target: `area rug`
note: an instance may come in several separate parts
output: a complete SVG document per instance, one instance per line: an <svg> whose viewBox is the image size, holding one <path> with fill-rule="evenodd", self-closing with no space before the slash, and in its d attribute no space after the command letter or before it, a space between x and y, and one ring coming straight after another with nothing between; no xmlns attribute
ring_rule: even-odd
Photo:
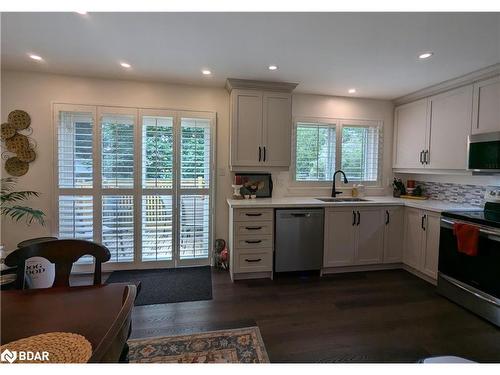
<svg viewBox="0 0 500 375"><path fill-rule="evenodd" d="M135 302L135 306L190 301L208 300L212 299L212 288L211 269L208 265L201 267L192 267L169 269L135 270L119 271L113 271L106 281L107 284L112 283L121 283L125 282L137 285L140 283L139 292Z"/></svg>
<svg viewBox="0 0 500 375"><path fill-rule="evenodd" d="M197 334L143 339L129 340L129 363L269 363L269 359L258 327L248 327L236 329L207 332Z"/></svg>

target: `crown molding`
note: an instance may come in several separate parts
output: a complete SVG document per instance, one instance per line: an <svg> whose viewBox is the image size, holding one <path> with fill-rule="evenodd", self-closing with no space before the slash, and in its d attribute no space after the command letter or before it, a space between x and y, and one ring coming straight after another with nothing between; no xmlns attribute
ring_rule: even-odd
<svg viewBox="0 0 500 375"><path fill-rule="evenodd" d="M265 81L251 80L231 78L227 78L225 88L230 92L234 89L246 89L261 90L270 91L285 92L290 93L297 87L298 83L279 82Z"/></svg>
<svg viewBox="0 0 500 375"><path fill-rule="evenodd" d="M427 97L431 96L453 89L475 83L475 82L490 78L495 76L500 75L500 63L498 63L479 70L436 84L414 92L397 98L392 101L396 105L405 104L411 102Z"/></svg>

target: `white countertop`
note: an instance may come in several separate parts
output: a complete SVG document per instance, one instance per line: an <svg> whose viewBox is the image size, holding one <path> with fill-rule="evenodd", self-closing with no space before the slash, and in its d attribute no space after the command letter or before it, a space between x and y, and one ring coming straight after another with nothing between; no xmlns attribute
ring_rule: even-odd
<svg viewBox="0 0 500 375"><path fill-rule="evenodd" d="M436 212L451 211L478 210L479 207L466 204L461 204L435 200L419 200L396 198L389 196L367 196L362 198L367 201L355 202L323 202L312 197L297 197L275 198L245 199L241 200L233 199L227 199L228 205L232 208L263 208L308 207L331 207L354 206L378 206L382 205L386 206L391 205L412 207Z"/></svg>

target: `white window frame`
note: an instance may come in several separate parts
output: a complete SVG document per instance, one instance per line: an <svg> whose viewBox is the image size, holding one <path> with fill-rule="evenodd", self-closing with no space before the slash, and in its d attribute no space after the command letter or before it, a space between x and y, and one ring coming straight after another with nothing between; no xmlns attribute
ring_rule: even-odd
<svg viewBox="0 0 500 375"><path fill-rule="evenodd" d="M53 139L54 163L52 205L55 219L50 229L54 236L59 236L59 195L88 195L93 197L93 240L98 243L102 243L102 195L132 195L134 199L134 260L130 262L108 262L103 264L103 271L110 271L124 269L170 268L178 266L211 265L212 260L215 218L216 167L216 144L217 138L216 113L205 111L191 111L149 108L70 104L53 102L52 106L53 120ZM207 258L178 260L179 247L178 240L180 217L179 205L180 195L180 145L181 118L197 118L209 120L211 133L210 146L210 186L202 191L209 196L209 246ZM93 170L92 188L59 188L58 141L58 131L59 115L61 111L85 112L92 113L93 121ZM102 188L101 172L101 117L103 113L134 115L134 188ZM173 169L173 188L144 189L142 185L142 136L143 116L152 116L173 117L174 136ZM141 261L142 221L142 195L161 193L171 191L173 202L173 256L173 260ZM72 267L74 272L93 272L93 264L76 264ZM189 189L198 194L203 189Z"/></svg>
<svg viewBox="0 0 500 375"><path fill-rule="evenodd" d="M321 188L332 187L333 180L321 181L305 181L296 179L296 160L297 152L296 148L297 136L297 127L299 123L311 123L328 126L335 126L336 133L335 170L341 169L342 159L342 132L343 126L356 127L354 126L364 127L369 126L378 127L378 158L377 181L351 181L347 184L342 184L342 186L351 187L355 184L362 184L371 187L383 187L382 179L383 175L383 120L377 120L356 119L336 118L314 117L295 117L293 120L292 143L291 168L290 179L291 177L291 185L297 187L304 187L309 186Z"/></svg>

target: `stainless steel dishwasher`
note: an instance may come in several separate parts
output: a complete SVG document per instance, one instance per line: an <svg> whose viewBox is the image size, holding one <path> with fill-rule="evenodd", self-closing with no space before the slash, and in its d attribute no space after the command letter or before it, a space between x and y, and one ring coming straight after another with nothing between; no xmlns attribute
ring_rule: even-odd
<svg viewBox="0 0 500 375"><path fill-rule="evenodd" d="M284 272L314 270L318 270L322 268L323 257L324 209L276 209L275 250L275 272Z"/></svg>

